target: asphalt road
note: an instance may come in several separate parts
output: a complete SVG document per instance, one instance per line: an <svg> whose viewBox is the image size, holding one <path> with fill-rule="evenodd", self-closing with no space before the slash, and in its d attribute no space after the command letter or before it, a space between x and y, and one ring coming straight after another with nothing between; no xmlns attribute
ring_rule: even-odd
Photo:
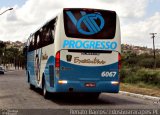
<svg viewBox="0 0 160 115"><path fill-rule="evenodd" d="M26 81L25 71L20 70L20 71L17 70L15 71L6 72L5 75L0 75L0 109L45 109L49 110L56 109L70 109L68 110L75 109L160 109L160 102L156 102L153 100L148 100L135 97L132 97L120 94L111 94L105 93L101 94L98 100L85 99L77 96L70 96L66 95L62 96L54 97L48 100L44 99L42 95L40 90L30 90L29 87L28 83ZM70 115L73 111L69 111L71 112Z"/></svg>

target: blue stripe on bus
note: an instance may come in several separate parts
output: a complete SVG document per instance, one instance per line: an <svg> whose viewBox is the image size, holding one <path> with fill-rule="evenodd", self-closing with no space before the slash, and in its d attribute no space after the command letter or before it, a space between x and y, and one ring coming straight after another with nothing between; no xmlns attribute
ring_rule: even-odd
<svg viewBox="0 0 160 115"><path fill-rule="evenodd" d="M113 64L102 66L82 66L69 63L61 60L60 63L60 76L59 78L55 77L55 87L53 88L49 86L49 79L47 79L47 83L48 87L47 86L48 91L53 92L68 92L69 88L73 88L75 92L115 92L115 93L119 91L119 86L113 86L111 83L111 81L119 81L118 74L118 62L117 62ZM104 71L113 71L117 72L116 76L113 78L109 78L101 77L101 73ZM92 88L86 88L84 84L88 82L92 82L96 83L96 87ZM67 84L63 84L63 85L57 83L57 82L59 79L62 80L67 80L68 82ZM70 69L68 70L62 70L62 68L65 69Z"/></svg>
<svg viewBox="0 0 160 115"><path fill-rule="evenodd" d="M31 85L32 84L36 86L37 85L36 82L35 74L34 61L34 55L35 51L31 51L33 52L28 52L27 57L27 69L29 73Z"/></svg>
<svg viewBox="0 0 160 115"><path fill-rule="evenodd" d="M65 62L61 60L60 65L62 69L62 67L70 68L68 69L70 70L63 70L61 69L60 74L60 79L62 80L66 80L69 82L65 85L61 85L57 84L58 86L56 90L58 91L56 92L68 92L69 87L70 88L73 88L75 92L115 92L115 93L119 91L119 86L113 86L111 83L111 81L119 81L118 70L118 62L109 65L101 66L82 66L73 64L66 62ZM117 72L116 76L112 78L110 77L102 77L101 74L104 71L108 71L113 72L111 71ZM93 81L96 85L97 86L93 88L89 88L85 87L85 83L92 83Z"/></svg>
<svg viewBox="0 0 160 115"><path fill-rule="evenodd" d="M115 93L119 91L119 86L113 86L111 83L111 81L119 81L118 72L118 62L117 62L113 64L102 66L82 66L69 63L61 60L60 63L61 70L60 71L60 78L54 77L55 84L54 87L50 87L49 74L49 65L54 65L55 61L54 63L55 58L54 56L50 56L46 64L44 72L46 82L47 90L50 92L68 92L69 87L70 88L73 88L75 92L113 92L111 93L115 92ZM34 85L37 85L36 82L34 68L34 60L27 64L29 68L28 68L32 77L32 83L34 83ZM117 75L113 78L109 78L101 77L101 73L104 71L116 71L117 73ZM83 84L92 82L96 83L96 87L92 88L88 88ZM63 84L63 85L57 83L58 79L63 80L67 80L68 82L67 84ZM68 68L70 70L62 70L62 67L67 69Z"/></svg>
<svg viewBox="0 0 160 115"><path fill-rule="evenodd" d="M45 82L46 82L47 90L51 92L52 90L52 92L56 90L53 90L56 88L50 87L50 79L49 70L49 66L52 65L54 67L55 60L54 62L55 59L54 56L50 56L47 61L44 72ZM55 76L55 75L54 74L54 76ZM54 80L55 82L55 79Z"/></svg>
<svg viewBox="0 0 160 115"><path fill-rule="evenodd" d="M63 79L67 78L69 80L81 80L85 79L88 80L86 79L91 80L93 79L98 80L108 80L106 81L117 80L118 78L118 62L108 65L102 66L84 66L72 64L67 62L61 61L60 63L61 69L62 67L67 69L67 68L70 70L62 70L60 71L60 75L61 79ZM101 77L101 73L105 71L116 72L117 72L116 76L112 78L110 77L109 77L106 79L105 77Z"/></svg>

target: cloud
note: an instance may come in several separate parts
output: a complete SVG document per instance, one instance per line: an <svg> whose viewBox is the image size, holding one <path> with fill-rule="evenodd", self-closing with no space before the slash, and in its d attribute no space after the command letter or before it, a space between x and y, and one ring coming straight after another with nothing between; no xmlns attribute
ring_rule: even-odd
<svg viewBox="0 0 160 115"><path fill-rule="evenodd" d="M144 19L144 20L132 23L122 26L122 37L123 43L125 42L131 44L137 45L146 46L152 47L152 41L150 33L159 33L160 27L159 25L160 21L159 22L160 18L160 12L155 13L152 17L151 17ZM155 38L157 48L160 48L160 39L156 39ZM157 34L156 37L157 38L159 37L159 34Z"/></svg>
<svg viewBox="0 0 160 115"><path fill-rule="evenodd" d="M103 7L106 8L117 11L119 15L123 18L138 18L143 17L146 13L146 8L148 5L150 0L122 0L124 1L120 0L99 0L102 1L105 5L107 7Z"/></svg>
<svg viewBox="0 0 160 115"><path fill-rule="evenodd" d="M102 9L113 10L117 12L120 18L122 31L122 42L124 43L137 44L143 45L143 40L149 37L148 33L153 32L157 32L159 29L158 22L159 24L159 12L155 13L152 17L144 18L146 16L147 12L146 8L147 8L150 2L155 2L152 0L99 0L46 0L26 0L25 4L21 6L15 5L13 11L6 12L6 13L0 16L0 40L9 40L13 41L17 40L21 40L27 39L27 37L39 27L54 16L59 10L60 9L65 7L67 8L71 7L76 8L95 8ZM3 7L0 11L4 11L7 7ZM152 43L146 43L146 45L150 44Z"/></svg>

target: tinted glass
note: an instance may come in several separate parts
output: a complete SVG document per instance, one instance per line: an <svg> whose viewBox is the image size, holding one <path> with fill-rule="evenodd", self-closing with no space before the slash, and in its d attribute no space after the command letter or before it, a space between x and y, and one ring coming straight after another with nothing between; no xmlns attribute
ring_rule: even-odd
<svg viewBox="0 0 160 115"><path fill-rule="evenodd" d="M113 39L115 35L116 25L116 13L113 11L100 10L82 9L64 9L63 16L64 14L64 20L65 32L67 37L79 38L101 39Z"/></svg>

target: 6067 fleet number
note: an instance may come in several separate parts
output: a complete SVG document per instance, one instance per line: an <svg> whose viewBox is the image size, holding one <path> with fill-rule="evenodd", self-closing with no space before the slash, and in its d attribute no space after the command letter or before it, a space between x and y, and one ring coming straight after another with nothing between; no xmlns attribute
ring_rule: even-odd
<svg viewBox="0 0 160 115"><path fill-rule="evenodd" d="M103 71L101 74L101 77L115 77L117 73L118 72L113 71L111 72L107 71Z"/></svg>

